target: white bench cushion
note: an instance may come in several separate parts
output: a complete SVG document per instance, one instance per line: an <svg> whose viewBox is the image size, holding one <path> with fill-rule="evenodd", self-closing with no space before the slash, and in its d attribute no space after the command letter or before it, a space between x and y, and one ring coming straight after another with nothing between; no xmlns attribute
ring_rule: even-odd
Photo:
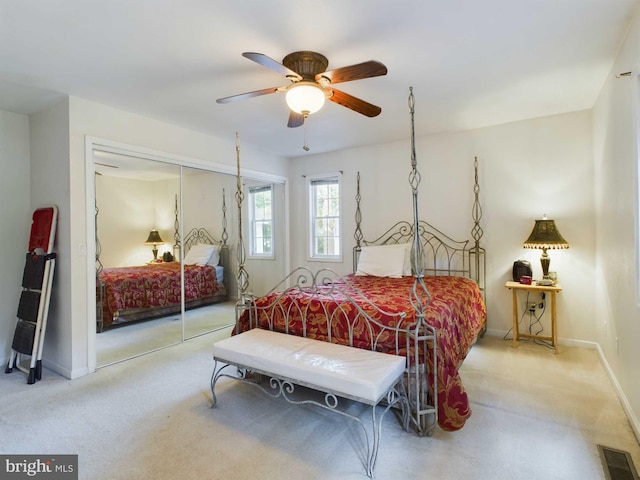
<svg viewBox="0 0 640 480"><path fill-rule="evenodd" d="M393 355L367 350L255 328L215 343L213 349L214 358L251 369L271 373L275 376L298 381L309 386L315 386L337 394L344 394L376 404L397 381L404 372L406 361L405 357Z"/></svg>

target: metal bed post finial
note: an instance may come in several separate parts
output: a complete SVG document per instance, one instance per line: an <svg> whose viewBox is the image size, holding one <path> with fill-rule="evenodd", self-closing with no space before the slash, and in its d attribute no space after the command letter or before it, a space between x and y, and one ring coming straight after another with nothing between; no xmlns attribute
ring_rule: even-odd
<svg viewBox="0 0 640 480"><path fill-rule="evenodd" d="M470 276L477 282L486 303L486 284L485 280L486 262L485 249L480 246L480 241L483 236L483 229L481 228L480 221L482 217L482 208L479 199L480 190L478 168L479 164L477 155L474 159L474 170L475 174L474 183L474 203L472 209L472 216L474 224L471 231L471 234L474 240L474 246L469 250L470 266L474 269Z"/></svg>
<svg viewBox="0 0 640 480"><path fill-rule="evenodd" d="M244 198L244 194L242 188L242 182L240 166L240 148L239 133L236 132L237 181L236 200L238 208L238 250L237 254L238 264L238 272L237 276L238 290L238 303L245 303L245 299L247 292L249 282L248 278L248 274L245 268L245 263L246 255L242 232L242 206Z"/></svg>
<svg viewBox="0 0 640 480"><path fill-rule="evenodd" d="M361 227L361 222L362 220L360 204L361 200L360 185L360 173L358 170L357 174L356 185L356 193L355 197L356 203L356 207L355 216L356 226L354 234L354 238L356 243L355 247L353 251L353 271L355 272L357 268L357 263L358 259L361 249L361 245L363 238Z"/></svg>
<svg viewBox="0 0 640 480"><path fill-rule="evenodd" d="M483 230L480 225L480 220L482 217L482 210L481 205L479 201L479 191L480 193L478 170L478 158L477 155L474 159L474 169L475 173L474 188L474 194L475 198L474 203L472 209L472 216L474 221L474 225L471 231L472 236L474 239L476 248L479 248L480 239L482 238L483 234Z"/></svg>
<svg viewBox="0 0 640 480"><path fill-rule="evenodd" d="M420 231L418 209L418 190L421 180L421 176L417 168L417 161L415 143L415 98L413 94L413 88L410 87L408 103L411 121L411 171L409 175L409 182L412 190L413 204L413 248L414 252L413 261L413 267L416 279L410 295L411 302L417 313L418 320L417 325L418 327L423 324L426 307L431 299L430 294L424 282L422 261L423 257L423 249L419 233Z"/></svg>
<svg viewBox="0 0 640 480"><path fill-rule="evenodd" d="M222 211L223 215L222 224L223 228L221 236L222 244L223 247L227 245L228 238L227 225L227 219L226 214L227 210L225 188L223 188L222 193Z"/></svg>

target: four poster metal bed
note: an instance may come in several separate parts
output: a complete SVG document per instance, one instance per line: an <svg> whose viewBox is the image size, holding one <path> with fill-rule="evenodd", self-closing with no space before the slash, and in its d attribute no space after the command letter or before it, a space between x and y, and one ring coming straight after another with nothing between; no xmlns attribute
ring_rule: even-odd
<svg viewBox="0 0 640 480"><path fill-rule="evenodd" d="M361 228L359 173L358 177L354 265L354 274L341 277L327 269L315 273L303 267L295 269L263 298L252 295L249 290L249 276L246 270L241 214L239 213L237 319L233 336L258 328L405 357L406 361L401 393L408 400L409 420L419 435L430 435L437 424L444 430L459 430L470 415L469 403L457 371L471 346L484 331L486 322L485 295L485 251L480 245L482 230L480 226L481 210L479 202L478 163L476 158L472 235L475 243L455 241L418 218L418 191L420 180L415 152L414 115L415 100L411 88L409 98L411 121L411 169L409 180L412 192L413 222L399 222L375 240L365 242ZM364 273L365 256L370 260L375 248L384 249L384 255L402 263L402 274L393 277ZM237 375L222 372L225 367L216 361L211 381L215 405L215 384L222 375L252 382L251 369L239 366ZM290 384L262 386L258 380L253 383L274 396L288 397ZM236 197L240 213L242 209L243 194L240 177L239 148L238 143L238 186ZM324 408L335 409L336 395L327 395L324 404L313 402Z"/></svg>

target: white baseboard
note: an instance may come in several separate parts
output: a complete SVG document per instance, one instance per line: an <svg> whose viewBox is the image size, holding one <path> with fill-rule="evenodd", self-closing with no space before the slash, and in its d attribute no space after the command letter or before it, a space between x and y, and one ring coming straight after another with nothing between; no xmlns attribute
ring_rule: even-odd
<svg viewBox="0 0 640 480"><path fill-rule="evenodd" d="M90 373L87 367L76 369L71 370L47 359L43 359L43 366L52 371L68 379L72 380L81 377Z"/></svg>
<svg viewBox="0 0 640 480"><path fill-rule="evenodd" d="M72 379L77 378L81 376L86 375L88 369L81 369L81 371L75 371L71 372L70 370L59 365L53 362L43 359L42 362L42 366L68 379ZM2 373L8 364L10 356L2 358ZM26 356L23 363L28 369L28 364L25 365L26 361L30 361L31 356Z"/></svg>
<svg viewBox="0 0 640 480"><path fill-rule="evenodd" d="M599 344L596 344L596 348L601 362L619 398L625 413L629 421L637 441L640 443L640 424L639 420L632 409L625 394L624 393Z"/></svg>

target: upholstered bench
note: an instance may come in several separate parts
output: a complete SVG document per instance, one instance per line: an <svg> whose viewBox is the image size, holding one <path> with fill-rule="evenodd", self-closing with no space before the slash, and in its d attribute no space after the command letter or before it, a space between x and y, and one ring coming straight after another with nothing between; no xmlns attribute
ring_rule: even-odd
<svg viewBox="0 0 640 480"><path fill-rule="evenodd" d="M408 431L408 407L402 381L406 363L405 357L388 354L255 328L215 343L213 348L214 368L211 381L214 408L217 403L215 388L218 379L223 376L246 381L250 372L270 377L270 389L265 388L258 382L249 382L275 397L280 396L293 403L310 403L352 418L361 425L365 433L367 447L365 467L368 476L372 478L380 442L381 422L384 415L393 405L401 406L403 428ZM372 438L370 442L367 429L359 418L337 409L340 397L356 401L372 406ZM324 404L311 400L293 401L290 396L295 384L326 393ZM237 366L237 375L223 373L229 365ZM384 409L380 415L376 416L376 407L385 399Z"/></svg>

